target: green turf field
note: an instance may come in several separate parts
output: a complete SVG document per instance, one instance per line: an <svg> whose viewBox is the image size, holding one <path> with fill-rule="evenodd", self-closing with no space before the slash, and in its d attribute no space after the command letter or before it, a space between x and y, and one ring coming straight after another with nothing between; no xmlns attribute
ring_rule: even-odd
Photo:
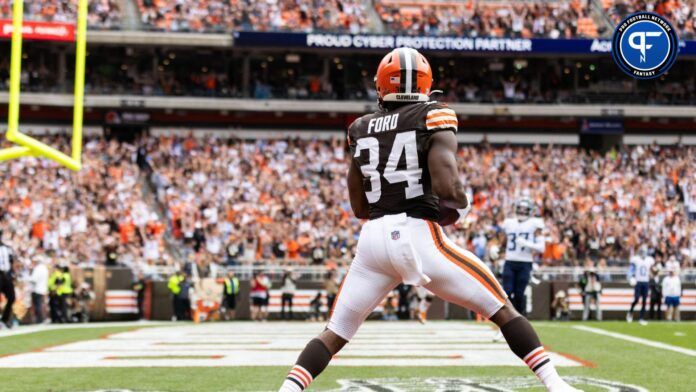
<svg viewBox="0 0 696 392"><path fill-rule="evenodd" d="M651 391L694 391L694 377L696 373L696 358L692 350L696 348L696 323L652 323L647 326L617 322L591 323L562 323L540 322L534 324L548 350L568 355L583 361L588 366L559 369L562 376L581 376L636 385ZM261 367L118 368L38 369L34 368L0 369L0 391L89 391L109 389L125 389L138 391L275 391L287 372L288 367ZM525 367L500 366L496 367L337 367L328 368L312 385L312 391L340 390L336 380L355 379L364 380L392 378L414 386L419 382L415 379L489 377L496 379L530 375ZM53 330L12 337L0 337L0 357L81 340L88 340L141 327L135 326ZM689 349L684 353L639 344L611 337L574 329L578 325L588 326ZM588 391L603 390L577 384L576 386ZM524 391L542 391L538 388L522 387ZM373 390L391 391L391 389L377 387Z"/></svg>

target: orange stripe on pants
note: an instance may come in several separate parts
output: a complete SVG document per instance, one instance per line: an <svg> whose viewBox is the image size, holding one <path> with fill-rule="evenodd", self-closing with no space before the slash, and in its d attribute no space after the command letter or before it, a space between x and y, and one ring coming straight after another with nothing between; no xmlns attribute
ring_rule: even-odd
<svg viewBox="0 0 696 392"><path fill-rule="evenodd" d="M450 261L465 271L483 285L486 290L490 292L493 296L504 304L506 296L495 278L482 268L474 261L468 258L446 244L439 234L439 228L433 223L428 221L431 235L438 250Z"/></svg>

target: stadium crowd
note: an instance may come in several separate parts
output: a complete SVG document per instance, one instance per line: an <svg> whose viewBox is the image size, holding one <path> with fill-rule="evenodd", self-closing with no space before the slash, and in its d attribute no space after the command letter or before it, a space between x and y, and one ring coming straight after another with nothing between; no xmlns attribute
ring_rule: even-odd
<svg viewBox="0 0 696 392"><path fill-rule="evenodd" d="M688 219L684 199L690 207L695 199L693 148L669 149L655 146L630 148L604 156L568 147L491 147L486 145L460 149L460 169L473 197L474 209L465 225L449 229L454 237L488 261L496 261L503 245L499 226L516 199L524 194L534 198L549 228L547 249L542 258L544 263L552 265L580 265L588 258L610 265L623 265L639 244L649 243L660 261L673 257L691 265L696 254L695 221ZM287 140L247 142L230 142L212 138L207 140L162 138L148 143L149 159L154 170L160 200L166 205L175 236L190 247L202 260L225 260L229 263L249 263L261 260L275 260L302 263L349 259L357 238L359 223L353 218L346 200L342 179L346 170L343 146L338 142Z"/></svg>
<svg viewBox="0 0 696 392"><path fill-rule="evenodd" d="M143 25L151 29L168 31L225 32L241 30L250 31L340 32L361 33L380 31L382 27L393 33L416 35L543 37L556 38L593 37L598 35L596 23L590 18L584 2L566 0L549 3L534 3L518 2L504 5L496 2L422 3L414 2L407 4L379 1L375 2L374 9L384 26L374 26L369 23L368 13L373 4L363 0L320 1L298 0L275 2L254 2L246 0L238 2L214 1L179 2L168 0L138 0Z"/></svg>
<svg viewBox="0 0 696 392"><path fill-rule="evenodd" d="M75 23L77 18L77 0L26 0L24 3L24 18L28 20L48 22L52 22ZM116 29L120 28L122 14L118 0L89 0L88 7L88 26L92 29ZM0 19L12 19L12 6L13 2L9 0L0 0Z"/></svg>
<svg viewBox="0 0 696 392"><path fill-rule="evenodd" d="M140 26L145 29L160 31L221 33L235 31L269 31L375 33L383 32L411 35L467 36L472 37L571 38L605 36L610 33L609 23L602 23L600 15L591 16L592 1L568 0L500 3L495 1L397 2L386 0L369 1L361 0L312 0L252 1L200 0L187 2L170 0L133 0L139 10ZM633 12L641 10L656 12L669 18L678 29L682 39L693 39L696 35L695 9L693 0L598 0L599 7L614 25ZM29 0L25 6L25 17L29 20L72 22L76 19L77 0ZM117 0L89 0L89 27L99 29L120 28L123 15ZM11 0L1 0L0 5L0 19L11 19ZM369 16L372 12L378 15L373 21Z"/></svg>
<svg viewBox="0 0 696 392"><path fill-rule="evenodd" d="M367 26L366 9L368 2L357 0L334 0L326 1L320 0L260 1L244 0L240 1L204 0L189 2L166 0L138 0L142 24L147 28L160 31L189 32L225 32L241 30L262 31L287 31L306 32L323 31L361 33L366 32Z"/></svg>
<svg viewBox="0 0 696 392"><path fill-rule="evenodd" d="M148 252L152 253L159 249L164 226L144 200L138 182L139 172L131 157L134 152L134 146L94 139L85 144L83 154L84 169L76 173L60 167L49 161L33 158L26 158L7 162L0 166L2 185L0 189L0 229L4 234L5 243L10 243L20 257L25 261L48 260L55 265L78 265L85 266L122 264L134 267L142 265L142 261L148 259ZM51 141L51 145L57 145L64 151L69 150L69 145L63 137ZM157 263L166 262L165 254L157 253Z"/></svg>
<svg viewBox="0 0 696 392"><path fill-rule="evenodd" d="M89 94L131 94L147 96L180 96L310 100L315 99L376 101L372 72L380 56L335 57L302 54L298 63L287 62L280 56L252 60L247 81L238 73L242 63L231 60L219 62L209 57L225 54L215 52L202 59L196 51L163 51L156 56L159 66L153 67L153 62L142 62L137 59L153 55L147 51L108 49L94 49L88 61L85 89ZM573 60L563 59L522 59L445 58L434 56L430 60L434 71L434 89L444 91L438 99L449 102L502 103L635 103L669 105L696 105L696 77L693 73L693 61L677 62L666 78L634 83L623 76L610 59ZM62 73L58 70L59 59L39 47L27 51L26 64L21 68L21 91L71 93L74 86L68 78L51 77ZM0 91L9 88L9 58L0 59ZM324 60L329 62L329 73L322 70Z"/></svg>
<svg viewBox="0 0 696 392"><path fill-rule="evenodd" d="M617 24L629 15L638 11L645 11L654 12L666 16L677 30L680 39L692 39L696 38L696 2L693 0L659 0L655 1L635 0L603 0L601 3L607 15L609 15L613 23Z"/></svg>
<svg viewBox="0 0 696 392"><path fill-rule="evenodd" d="M288 260L305 263L309 260L318 263L328 260L345 260L351 257L360 223L352 217L346 197L342 178L346 169L343 144L336 140L330 142L289 140L231 143L214 139L207 140L162 138L148 142L148 159L155 172L153 181L157 185L159 199L167 207L173 235L191 248L206 266L210 261L225 260L228 264L249 263L259 260Z"/></svg>
<svg viewBox="0 0 696 392"><path fill-rule="evenodd" d="M8 242L24 257L46 256L60 264L69 263L85 265L120 263L145 271L152 266L174 264L164 245L165 236L179 245L186 257L205 272L222 265L250 264L258 262L339 265L351 259L361 223L353 217L345 194L346 157L342 140L260 140L255 142L197 138L149 137L135 145L97 139L85 143L84 169L76 174L45 161L32 158L14 161L1 166L3 182L0 195L1 227ZM472 197L474 208L466 220L447 229L455 240L492 264L500 260L505 248L499 224L512 211L512 205L522 194L532 197L548 227L547 246L541 260L548 265L583 265L588 258L602 265L625 265L639 244L648 244L659 262L675 259L690 267L696 258L696 177L693 148L662 148L655 146L639 146L601 155L567 147L495 147L484 145L462 147L459 152L460 171ZM145 198L141 175L149 173L158 204ZM154 211L164 206L166 218L159 218Z"/></svg>
<svg viewBox="0 0 696 392"><path fill-rule="evenodd" d="M385 25L391 31L398 34L485 37L560 38L598 37L598 28L590 16L587 7L590 3L577 0L562 0L550 2L486 2L472 1L439 3L435 2L424 2L405 5L399 2L383 1L376 1L376 9Z"/></svg>
<svg viewBox="0 0 696 392"><path fill-rule="evenodd" d="M460 162L466 183L471 185L474 208L471 217L471 229L462 233L472 240L471 246L483 258L491 259L491 247L496 247L494 254L500 251L501 242L497 222L501 222L516 198L522 195L530 196L538 206L538 214L544 219L549 230L546 249L541 258L546 265L581 265L583 260L590 259L603 265L622 265L640 244L648 244L653 250L657 260L663 263L672 257L693 266L696 222L687 213L696 207L693 202L696 191L693 185L695 177L693 148L661 148L655 145L627 148L619 152L613 151L604 156L568 147L500 148L463 147L460 151Z"/></svg>

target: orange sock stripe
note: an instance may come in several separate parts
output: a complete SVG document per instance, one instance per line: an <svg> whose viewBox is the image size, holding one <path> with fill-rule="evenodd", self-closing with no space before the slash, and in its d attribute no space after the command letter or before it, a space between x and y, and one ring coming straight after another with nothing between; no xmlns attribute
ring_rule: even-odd
<svg viewBox="0 0 696 392"><path fill-rule="evenodd" d="M532 369L539 363L545 359L549 358L548 357L547 355L541 355L528 363L528 367L531 369Z"/></svg>
<svg viewBox="0 0 696 392"><path fill-rule="evenodd" d="M499 286L496 285L497 281L487 273L481 270L479 266L473 261L457 252L446 244L443 240L439 231L439 228L432 222L428 222L432 236L438 250L449 260L464 270L473 277L501 302L505 303L505 295L499 291Z"/></svg>
<svg viewBox="0 0 696 392"><path fill-rule="evenodd" d="M306 377L308 381L308 386L313 380L313 378L311 374L302 367L298 365L297 364L294 368L294 370L298 371L298 372Z"/></svg>
<svg viewBox="0 0 696 392"><path fill-rule="evenodd" d="M528 364L535 358L541 355L545 352L543 348L544 347L539 347L539 348L535 350L534 354L525 359L524 361Z"/></svg>
<svg viewBox="0 0 696 392"><path fill-rule="evenodd" d="M306 379L306 377L296 370L294 368L289 374L289 376L293 376L301 381L301 382L305 388L309 385L309 380Z"/></svg>
<svg viewBox="0 0 696 392"><path fill-rule="evenodd" d="M541 346L533 350L522 359L526 362L527 362L541 353L545 352L543 346Z"/></svg>

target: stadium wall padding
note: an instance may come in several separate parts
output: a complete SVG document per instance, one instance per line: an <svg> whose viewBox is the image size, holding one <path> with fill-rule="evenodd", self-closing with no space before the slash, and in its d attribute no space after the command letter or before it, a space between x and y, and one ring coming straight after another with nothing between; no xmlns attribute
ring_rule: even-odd
<svg viewBox="0 0 696 392"><path fill-rule="evenodd" d="M136 318L137 314L110 314L106 312L105 295L106 290L131 290L133 281L133 274L128 268L114 268L96 267L79 270L73 270L74 281L78 284L83 281L90 284L95 294L95 299L91 308L91 320L100 321L132 320ZM528 318L535 320L549 320L552 316L550 305L556 292L563 289L567 292L577 287L576 282L560 281L546 281L530 286L531 300L528 309ZM153 320L170 320L173 314L172 299L166 281L150 281L147 285L151 288L146 291L145 305L150 304L149 309L145 309L146 316ZM429 312L428 317L433 320L449 319L466 320L475 317L469 311L454 304L448 304L436 297L433 302ZM240 289L237 299L237 319L250 319L249 302L250 281L240 280ZM603 309L604 320L624 320L628 308L620 310ZM321 290L322 286L321 282L298 282L297 290ZM627 283L617 282L607 282L602 285L604 289L614 289L633 290ZM696 320L696 312L690 311L681 311L682 320ZM580 320L582 311L577 310L571 310L570 316L572 320ZM684 283L683 289L696 289L696 284L690 283ZM278 319L278 313L271 313L270 319ZM279 287L279 282L274 282L274 288ZM301 318L305 317L301 312L296 312ZM370 318L380 318L376 314ZM640 306L636 310L636 318Z"/></svg>

